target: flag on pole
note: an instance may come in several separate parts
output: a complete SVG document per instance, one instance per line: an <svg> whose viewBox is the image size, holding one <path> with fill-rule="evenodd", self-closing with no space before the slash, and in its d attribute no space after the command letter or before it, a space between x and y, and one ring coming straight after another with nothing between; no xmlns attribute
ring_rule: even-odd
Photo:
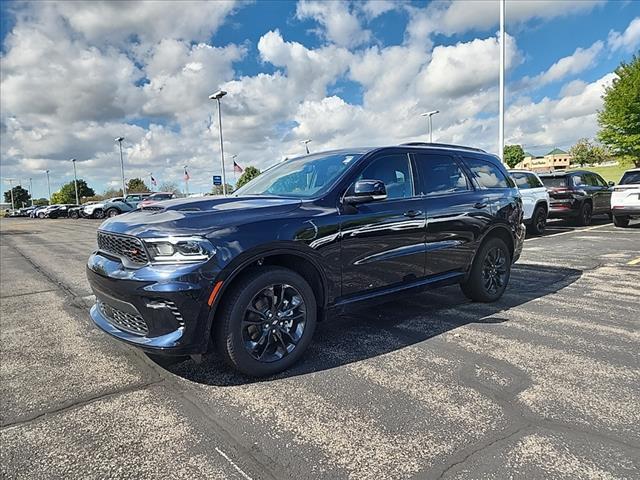
<svg viewBox="0 0 640 480"><path fill-rule="evenodd" d="M243 168L240 167L234 160L233 165L234 173L242 174L243 172Z"/></svg>
<svg viewBox="0 0 640 480"><path fill-rule="evenodd" d="M187 170L186 165L184 168L184 179L185 181L189 181L190 180L190 176Z"/></svg>
<svg viewBox="0 0 640 480"><path fill-rule="evenodd" d="M157 182L155 178L154 178L152 174L150 174L151 183L155 186L157 186Z"/></svg>

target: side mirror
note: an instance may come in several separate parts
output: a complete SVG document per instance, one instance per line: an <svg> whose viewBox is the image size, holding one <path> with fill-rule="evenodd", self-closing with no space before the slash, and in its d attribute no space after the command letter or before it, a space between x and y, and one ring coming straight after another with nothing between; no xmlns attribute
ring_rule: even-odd
<svg viewBox="0 0 640 480"><path fill-rule="evenodd" d="M357 204L366 203L374 201L383 200L387 198L386 188L384 182L377 180L358 180L348 191L344 198L345 203L352 204Z"/></svg>
<svg viewBox="0 0 640 480"><path fill-rule="evenodd" d="M611 181L609 181L608 184L609 187L611 187L615 186L615 182Z"/></svg>

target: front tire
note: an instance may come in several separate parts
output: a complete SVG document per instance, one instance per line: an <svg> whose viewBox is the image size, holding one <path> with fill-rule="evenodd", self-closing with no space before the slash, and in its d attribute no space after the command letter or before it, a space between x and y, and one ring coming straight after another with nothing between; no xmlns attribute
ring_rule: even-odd
<svg viewBox="0 0 640 480"><path fill-rule="evenodd" d="M69 213L69 217L72 219L78 219L79 217L79 213L75 211L73 211Z"/></svg>
<svg viewBox="0 0 640 480"><path fill-rule="evenodd" d="M535 207L532 217L531 224L529 225L529 229L530 233L537 235L541 235L544 231L546 227L547 217L547 212L545 208L541 206Z"/></svg>
<svg viewBox="0 0 640 480"><path fill-rule="evenodd" d="M630 221L629 217L625 216L614 215L613 218L613 222L616 227L628 227Z"/></svg>
<svg viewBox="0 0 640 480"><path fill-rule="evenodd" d="M510 277L511 261L511 255L504 241L499 238L494 238L489 239L483 243L475 257L467 280L461 283L461 288L463 292L470 300L480 302L493 302L499 299L505 291Z"/></svg>
<svg viewBox="0 0 640 480"><path fill-rule="evenodd" d="M244 374L256 377L272 375L287 369L301 358L311 341L316 326L317 316L317 303L312 289L306 280L294 271L279 267L262 267L249 272L239 279L225 295L216 318L214 328L214 341L217 351L229 365Z"/></svg>
<svg viewBox="0 0 640 480"><path fill-rule="evenodd" d="M105 214L103 210L102 209L98 209L93 212L92 217L96 219L103 219L105 216Z"/></svg>
<svg viewBox="0 0 640 480"><path fill-rule="evenodd" d="M587 226L591 225L592 219L593 209L591 203L587 202L584 202L579 211L576 221L577 225L582 226Z"/></svg>

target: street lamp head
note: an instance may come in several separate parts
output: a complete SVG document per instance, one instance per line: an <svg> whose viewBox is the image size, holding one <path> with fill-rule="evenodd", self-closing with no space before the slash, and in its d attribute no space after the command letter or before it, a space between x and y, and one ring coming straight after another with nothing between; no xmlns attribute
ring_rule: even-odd
<svg viewBox="0 0 640 480"><path fill-rule="evenodd" d="M313 140L309 139L304 139L306 140L303 140L299 143L306 144L307 144L311 142Z"/></svg>
<svg viewBox="0 0 640 480"><path fill-rule="evenodd" d="M115 139L116 142L120 142L124 141L124 137L121 136L116 138Z"/></svg>
<svg viewBox="0 0 640 480"><path fill-rule="evenodd" d="M76 158L71 158L73 159L69 159L71 160L69 161L76 162Z"/></svg>
<svg viewBox="0 0 640 480"><path fill-rule="evenodd" d="M214 99L218 100L227 94L227 92L222 90L218 90L209 96L209 99L213 100Z"/></svg>
<svg viewBox="0 0 640 480"><path fill-rule="evenodd" d="M434 110L432 111L426 112L421 114L421 116L431 116L440 113L439 110Z"/></svg>

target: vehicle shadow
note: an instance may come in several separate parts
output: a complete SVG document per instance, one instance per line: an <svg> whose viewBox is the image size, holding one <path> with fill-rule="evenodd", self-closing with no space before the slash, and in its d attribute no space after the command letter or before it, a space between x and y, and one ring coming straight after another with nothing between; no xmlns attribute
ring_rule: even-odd
<svg viewBox="0 0 640 480"><path fill-rule="evenodd" d="M500 323L508 321L508 314L498 315L509 309L541 297L555 293L576 281L582 274L582 270L524 264L516 264L513 269L509 286L503 297L495 304L471 303L456 286L399 297L395 300L339 313L329 314L327 319L319 324L312 343L303 359L291 368L275 376L259 379L243 376L227 366L214 354L206 356L201 364L188 360L166 367L169 371L185 379L206 385L231 386L263 381L269 381L326 370L388 353L421 342L470 323Z"/></svg>
<svg viewBox="0 0 640 480"><path fill-rule="evenodd" d="M577 226L572 220L560 219L549 219L546 228L542 235L533 235L527 232L527 238L532 238L550 236L560 233L583 229L590 227ZM598 215L593 217L592 222L590 226L597 226L609 224L613 222L605 215Z"/></svg>

